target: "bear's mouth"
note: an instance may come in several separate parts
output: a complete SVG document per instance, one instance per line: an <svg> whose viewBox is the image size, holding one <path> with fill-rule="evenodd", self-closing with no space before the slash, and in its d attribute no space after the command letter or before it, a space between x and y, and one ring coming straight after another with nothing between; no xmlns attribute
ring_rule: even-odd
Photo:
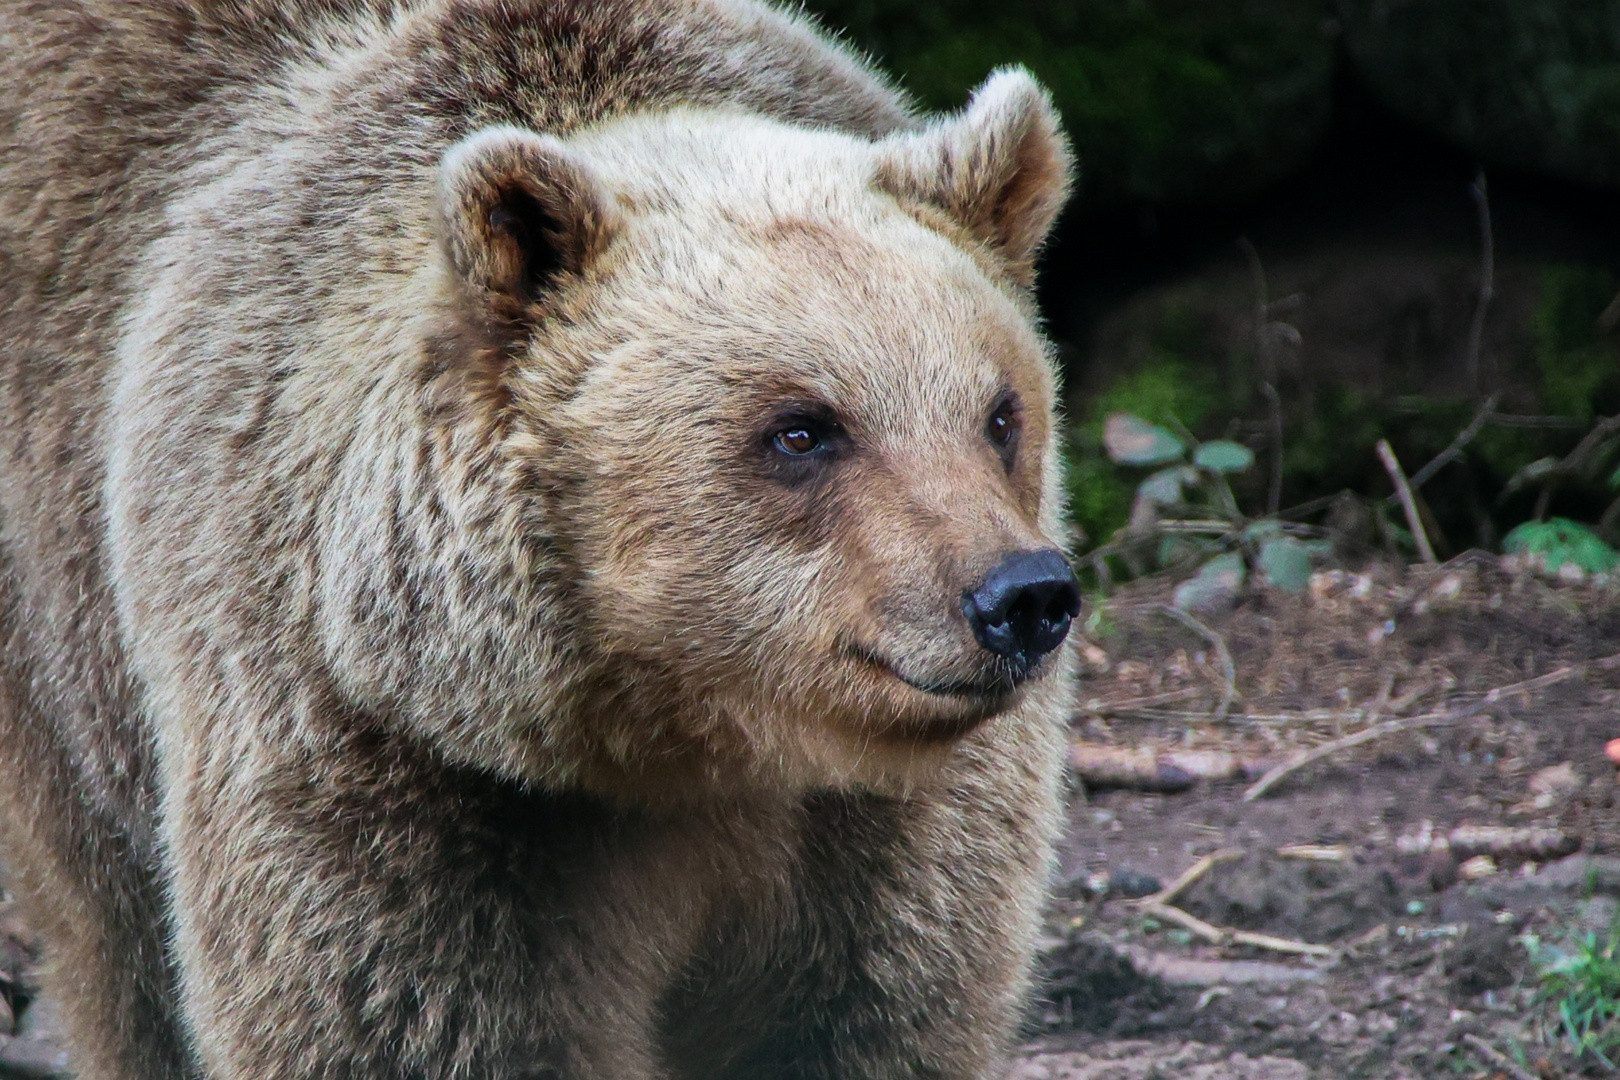
<svg viewBox="0 0 1620 1080"><path fill-rule="evenodd" d="M1018 680L1009 674L997 673L988 678L968 679L934 678L920 677L907 672L899 665L875 650L855 642L848 642L844 650L850 658L893 678L922 693L949 698L982 700L1004 698L1016 688Z"/></svg>

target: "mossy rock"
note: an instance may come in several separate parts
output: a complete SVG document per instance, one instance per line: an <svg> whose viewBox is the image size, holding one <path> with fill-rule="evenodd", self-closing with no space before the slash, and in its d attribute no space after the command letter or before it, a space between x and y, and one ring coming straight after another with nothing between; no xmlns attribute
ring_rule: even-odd
<svg viewBox="0 0 1620 1080"><path fill-rule="evenodd" d="M1537 170L1572 180L1611 187L1620 186L1620 4L1598 0L1453 0L1443 3L1392 3L1387 0L1337 0L1345 39L1353 63L1377 95L1403 116L1439 132L1490 162Z"/></svg>
<svg viewBox="0 0 1620 1080"><path fill-rule="evenodd" d="M1024 63L1051 89L1082 162L1081 207L1096 211L1123 203L1169 205L1211 202L1256 191L1290 173L1316 145L1329 119L1333 49L1331 25L1319 0L1075 0L1061 4L1038 0L1009 0L993 6L967 0L811 0L808 6L888 66L932 109L956 108L990 70L1008 63Z"/></svg>

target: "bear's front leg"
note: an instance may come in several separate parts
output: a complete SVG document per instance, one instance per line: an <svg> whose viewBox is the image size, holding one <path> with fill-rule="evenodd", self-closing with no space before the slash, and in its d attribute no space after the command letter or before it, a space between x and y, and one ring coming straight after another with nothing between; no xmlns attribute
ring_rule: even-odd
<svg viewBox="0 0 1620 1080"><path fill-rule="evenodd" d="M664 1042L682 1080L921 1080L998 1080L1022 1011L1031 963L1032 939L1046 883L1051 840L1056 827L1062 742L1055 717L1002 717L964 742L941 777L907 798L853 792L813 794L802 806L797 866L780 910L766 915L740 907L712 928L706 947L664 1005Z"/></svg>
<svg viewBox="0 0 1620 1080"><path fill-rule="evenodd" d="M219 1080L330 1078L653 1080L665 1076L651 1051L650 1018L662 977L659 957L679 953L685 931L678 889L637 886L670 862L658 828L610 812L590 798L537 795L477 773L452 770L429 754L379 733L349 734L319 746L269 746L236 728L182 755L184 769L171 768L166 808L183 1002L204 1075Z"/></svg>

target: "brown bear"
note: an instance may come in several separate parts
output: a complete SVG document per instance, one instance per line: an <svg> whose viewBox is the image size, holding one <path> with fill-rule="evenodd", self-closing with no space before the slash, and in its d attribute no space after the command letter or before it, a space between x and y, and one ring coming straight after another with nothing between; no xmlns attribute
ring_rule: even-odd
<svg viewBox="0 0 1620 1080"><path fill-rule="evenodd" d="M1072 664L1063 638L1080 599L1064 556L1050 352L1033 322L1031 266L1069 184L1070 157L1045 94L1020 70L994 75L959 115L923 120L882 77L801 19L742 0L0 0L0 859L50 948L50 982L85 1080L994 1078L1018 1015L1050 848Z"/></svg>

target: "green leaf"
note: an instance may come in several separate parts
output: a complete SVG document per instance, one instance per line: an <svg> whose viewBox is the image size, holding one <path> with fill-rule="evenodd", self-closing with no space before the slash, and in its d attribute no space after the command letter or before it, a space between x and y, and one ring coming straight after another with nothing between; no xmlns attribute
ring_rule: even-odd
<svg viewBox="0 0 1620 1080"><path fill-rule="evenodd" d="M1174 595L1174 603L1177 608L1185 610L1219 607L1235 599L1246 578L1246 567L1240 554L1228 553L1214 558L1205 564L1194 577L1178 587Z"/></svg>
<svg viewBox="0 0 1620 1080"><path fill-rule="evenodd" d="M1195 465L1222 474L1241 472L1251 467L1255 459L1253 451L1241 444L1228 440L1213 440L1200 444L1195 450L1193 458Z"/></svg>
<svg viewBox="0 0 1620 1080"><path fill-rule="evenodd" d="M1105 422L1103 437L1104 446L1110 458L1117 463L1129 465L1153 465L1162 464L1178 459L1184 454L1186 447L1182 440L1166 429L1127 413L1117 412L1109 415Z"/></svg>
<svg viewBox="0 0 1620 1080"><path fill-rule="evenodd" d="M1251 543L1264 538L1281 534L1282 530L1281 523L1275 518L1262 518L1251 523L1244 528L1241 535L1243 540Z"/></svg>
<svg viewBox="0 0 1620 1080"><path fill-rule="evenodd" d="M1312 562L1312 550L1303 542L1287 535L1277 535L1261 543L1257 564L1267 583L1286 592L1297 594L1303 592L1309 584Z"/></svg>
<svg viewBox="0 0 1620 1080"><path fill-rule="evenodd" d="M1586 526L1563 518L1552 518L1545 522L1526 522L1512 530L1504 539L1504 551L1539 558L1548 572L1555 572L1568 562L1590 573L1608 573L1620 565L1620 554Z"/></svg>
<svg viewBox="0 0 1620 1080"><path fill-rule="evenodd" d="M1187 465L1176 465L1155 472L1145 479L1137 488L1138 495L1149 499L1162 506L1176 505L1182 502L1184 485L1196 482L1199 474Z"/></svg>
<svg viewBox="0 0 1620 1080"><path fill-rule="evenodd" d="M1620 468L1617 468L1614 474L1610 477L1608 482L1610 487L1613 489L1620 489Z"/></svg>

